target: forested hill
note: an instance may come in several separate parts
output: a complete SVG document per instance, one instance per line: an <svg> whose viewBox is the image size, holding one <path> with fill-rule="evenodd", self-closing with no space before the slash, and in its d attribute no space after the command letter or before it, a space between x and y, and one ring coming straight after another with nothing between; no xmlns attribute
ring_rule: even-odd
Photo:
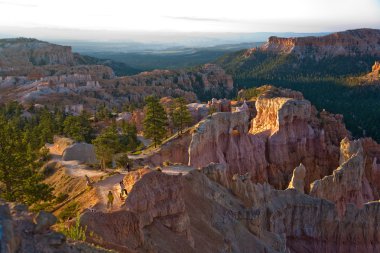
<svg viewBox="0 0 380 253"><path fill-rule="evenodd" d="M284 38L271 37L263 46L225 55L217 60L217 63L221 65L224 69L238 79L254 78L280 80L286 79L291 80L314 77L314 78L337 77L351 75L355 75L370 71L372 65L376 60L380 58L380 30L372 29L358 29L335 33L329 35L318 37Z"/></svg>

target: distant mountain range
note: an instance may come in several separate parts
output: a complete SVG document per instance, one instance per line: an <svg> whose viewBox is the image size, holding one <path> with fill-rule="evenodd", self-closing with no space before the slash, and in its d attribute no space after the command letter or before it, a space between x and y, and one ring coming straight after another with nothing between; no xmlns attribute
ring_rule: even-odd
<svg viewBox="0 0 380 253"><path fill-rule="evenodd" d="M110 60L105 60L88 56L81 55L77 53L73 53L70 46L64 46L53 44L35 39L29 38L15 38L11 39L0 39L0 74L5 75L26 75L34 71L41 72L42 75L47 75L51 69L63 69L69 67L81 65L104 65L112 68L117 75L125 75L138 73L139 71L123 63L117 62Z"/></svg>
<svg viewBox="0 0 380 253"><path fill-rule="evenodd" d="M289 37L320 36L328 34L327 32L315 33L274 32L231 33L183 32L167 32L163 31L155 32L133 31L88 30L53 28L33 28L5 27L0 25L0 38L21 37L31 37L59 44L67 45L71 45L76 52L83 52L83 50L100 51L134 52L146 50L161 50L174 47L209 47L227 44L236 44L266 41L270 36Z"/></svg>

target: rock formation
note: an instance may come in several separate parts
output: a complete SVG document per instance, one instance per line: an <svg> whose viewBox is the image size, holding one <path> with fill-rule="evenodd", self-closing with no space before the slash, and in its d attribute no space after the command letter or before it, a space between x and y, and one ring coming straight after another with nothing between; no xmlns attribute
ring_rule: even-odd
<svg viewBox="0 0 380 253"><path fill-rule="evenodd" d="M233 90L233 83L231 77L224 72L220 67L214 66L212 71L207 67L201 67L193 72L188 72L181 70L175 71L161 70L157 70L150 72L144 72L137 75L122 77L115 77L113 71L108 67L100 65L84 65L59 67L54 65L50 65L41 72L41 77L36 80L29 80L26 76L30 70L17 74L19 76L8 76L4 80L0 80L0 91L2 95L2 100L7 101L11 101L16 100L24 104L36 103L49 106L55 104L62 107L80 104L84 104L84 109L91 111L95 110L99 104L104 104L109 107L116 107L120 108L127 103L142 104L147 96L154 94L160 97L183 97L190 102L195 102L200 97L204 97L205 93L210 94L215 97L222 97L230 95ZM218 104L221 110L228 110L228 104Z"/></svg>
<svg viewBox="0 0 380 253"><path fill-rule="evenodd" d="M97 161L94 147L92 144L82 143L76 143L68 147L63 151L62 158L63 161L71 161L75 160L84 163L93 164L97 163Z"/></svg>
<svg viewBox="0 0 380 253"><path fill-rule="evenodd" d="M104 247L107 248L116 250L120 252L134 252L133 249L143 246L144 241L144 235L142 230L140 227L140 222L136 214L123 210L110 213L100 212L86 212L80 216L80 220L94 236L88 236L88 242L95 243Z"/></svg>
<svg viewBox="0 0 380 253"><path fill-rule="evenodd" d="M61 168L44 181L71 193L69 197L79 196L74 200L80 205L81 216L80 223L88 228L87 241L120 252L171 252L175 253L254 252L264 253L339 252L378 252L380 248L380 237L377 232L380 224L380 203L376 201L379 191L380 168L377 162L380 157L380 145L368 138L351 141L342 121L342 117L323 111L319 113L300 93L283 90L272 90L257 98L255 106L257 113L251 120L249 111L232 112L220 112L208 117L179 137L173 137L151 153L141 155L135 165L159 165L166 161L182 163L197 168L188 170L183 175L168 168L158 171L147 168L105 179L116 185L122 177L129 194L119 209L105 212L101 207L104 203L104 182L94 183L92 190L87 190L84 177L67 176ZM50 232L49 226L54 223L54 218L41 212L35 219L34 232L40 236ZM66 247L67 242L59 235L55 233L52 240L55 247ZM8 245L18 245L14 238L21 231L9 231L6 239ZM0 216L0 224L5 224L2 217L10 217L5 214ZM36 247L47 245L35 241ZM23 208L16 208L14 212Z"/></svg>
<svg viewBox="0 0 380 253"><path fill-rule="evenodd" d="M349 135L342 122L342 117L324 112L318 114L308 101L303 99L300 93L282 91L276 94L267 94L257 99L256 104L257 114L249 127L249 117L247 112L217 113L201 122L195 127L189 148L189 166L202 167L212 162L220 163L229 165L229 174L243 174L249 172L255 182L268 182L282 190L288 185L293 170L301 161L307 169L305 181L307 191L311 182L331 173L331 168L338 167L339 153L339 141Z"/></svg>
<svg viewBox="0 0 380 253"><path fill-rule="evenodd" d="M299 166L294 169L292 177L288 187L288 189L295 189L302 193L304 193L304 189L305 185L304 180L306 172L306 170L305 166L301 163Z"/></svg>
<svg viewBox="0 0 380 253"><path fill-rule="evenodd" d="M91 253L89 252L101 253L112 252L83 242L73 242L67 241L65 236L61 233L55 232L50 228L56 221L56 218L51 214L43 212L36 214L29 212L27 207L23 205L13 203L9 204L2 201L0 203L0 252L9 253L13 253L17 252L22 253L56 253L60 252L75 253Z"/></svg>
<svg viewBox="0 0 380 253"><path fill-rule="evenodd" d="M144 102L145 97L153 94L159 96L185 97L189 101L194 102L199 98L203 99L210 95L216 97L223 97L233 94L233 81L231 75L226 74L222 68L214 64L206 64L193 69L193 71L181 70L156 70L135 75L120 77L116 77L114 72L111 68L117 63L72 53L71 47L56 45L34 39L18 38L20 39L8 39L0 40L0 88L1 98L4 102L17 100L23 104L30 105L35 103L49 106L53 104L61 107L84 104L87 111L94 111L99 103L104 104L109 107L116 107L120 108L126 103L140 104Z"/></svg>
<svg viewBox="0 0 380 253"><path fill-rule="evenodd" d="M74 64L74 56L71 50L71 47L65 46L61 46L52 44L34 39L18 38L20 39L8 39L2 40L1 46L0 57L0 67L3 68L18 66L48 65L70 65Z"/></svg>
<svg viewBox="0 0 380 253"><path fill-rule="evenodd" d="M374 199L380 199L380 165L378 164L380 161L380 144L376 143L373 139L369 138L362 138L364 139L360 139L361 144L363 148L365 160L365 178L368 180L372 190L374 197Z"/></svg>
<svg viewBox="0 0 380 253"><path fill-rule="evenodd" d="M372 190L365 175L365 159L362 145L360 140L352 141L351 142L346 138L342 140L341 144L340 167L334 170L333 174L325 177L312 183L310 193L309 195L329 200L335 203L340 215L344 214L348 203L354 204L359 208L363 207L364 203L374 200Z"/></svg>
<svg viewBox="0 0 380 253"><path fill-rule="evenodd" d="M310 55L310 52L317 57L317 59L328 56L347 56L370 55L380 56L380 46L378 43L378 39L380 36L380 31L375 29L359 29L355 30L350 30L342 32L333 33L325 36L317 37L282 38L273 36L268 39L268 42L263 45L259 50L275 53L290 54L290 53L299 56ZM249 55L253 49L246 53Z"/></svg>
<svg viewBox="0 0 380 253"><path fill-rule="evenodd" d="M156 171L152 171L145 174L136 182L133 185L125 204L125 209L138 215L140 222L140 227L142 228L151 224L156 220L159 220L165 226L176 232L185 234L191 244L192 242L192 238L189 226L189 219L182 196L183 189L182 176L170 176ZM128 175L126 179L124 179L127 185L131 185L129 181L129 177L135 177L135 175Z"/></svg>
<svg viewBox="0 0 380 253"><path fill-rule="evenodd" d="M372 67L372 72L377 72L377 74L379 74L380 68L380 61L375 61L374 65Z"/></svg>
<svg viewBox="0 0 380 253"><path fill-rule="evenodd" d="M349 80L353 82L354 84L358 83L361 85L376 85L380 83L380 63L379 61L375 61L374 65L372 67L372 72L369 73L363 76L356 78L350 78Z"/></svg>
<svg viewBox="0 0 380 253"><path fill-rule="evenodd" d="M266 245L276 245L279 252L294 252L298 253L305 252L377 252L380 248L380 238L376 233L380 216L379 208L380 204L376 202L367 203L360 209L354 205L348 204L345 212L340 217L338 207L332 203L323 199L311 197L293 189L281 190L275 190L268 184L254 184L249 180L243 180L237 177L227 184L220 180L226 168L220 165L213 164L199 170L210 179L230 189L238 199L242 200L246 208L245 212L240 213L240 217L247 221L247 229L258 239L266 242ZM330 190L334 194L334 189Z"/></svg>
<svg viewBox="0 0 380 253"><path fill-rule="evenodd" d="M377 252L380 248L380 238L376 232L379 228L378 223L380 216L379 208L380 206L378 202L366 203L363 208L359 209L352 205L348 205L347 209L343 217L339 219L335 205L328 201L321 199L311 197L294 190L278 191L270 189L255 195L260 197L256 198L255 207L259 206L258 210L259 216L252 220L250 226L253 233L260 238L267 235L269 231L278 235L285 235L286 245L290 252L326 252L330 253L337 252Z"/></svg>

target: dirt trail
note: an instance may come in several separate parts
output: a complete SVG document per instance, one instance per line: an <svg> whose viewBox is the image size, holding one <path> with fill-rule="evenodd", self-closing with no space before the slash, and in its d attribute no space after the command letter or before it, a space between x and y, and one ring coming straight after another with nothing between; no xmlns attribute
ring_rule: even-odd
<svg viewBox="0 0 380 253"><path fill-rule="evenodd" d="M97 196L99 197L99 201L96 206L92 207L96 210L101 211L107 211L107 203L108 201L107 196L109 191L111 190L114 196L114 199L112 211L117 210L125 203L125 198L122 200L120 197L121 189L119 183L126 176L127 172L118 174L109 177L94 184L94 186L97 192ZM177 175L181 174L184 175L188 173L192 170L194 170L194 168L186 166L179 165L177 166L169 166L162 169L162 172L171 175Z"/></svg>
<svg viewBox="0 0 380 253"><path fill-rule="evenodd" d="M100 176L104 176L108 174L102 171L89 169L88 166L81 164L77 161L61 161L61 163L65 168L66 175L67 174L71 176L78 177L83 177L86 175L90 177Z"/></svg>
<svg viewBox="0 0 380 253"><path fill-rule="evenodd" d="M122 200L120 197L121 190L120 187L119 182L123 180L127 172L123 172L107 177L109 173L102 171L90 169L86 164L82 164L78 161L62 161L62 158L58 150L56 150L54 145L49 146L49 147L53 160L61 163L65 169L65 174L66 174L72 177L79 177L84 178L86 174L89 178L99 177L105 177L105 178L93 184L94 189L95 188L97 197L99 201L93 208L98 211L107 211L107 204L108 200L107 196L110 189L113 193L114 199L112 211L120 209L123 203L125 203L125 198ZM190 171L194 169L183 165L174 165L172 166L164 167L161 172L171 175L187 174Z"/></svg>
<svg viewBox="0 0 380 253"><path fill-rule="evenodd" d="M111 190L113 194L114 198L113 207L111 210L115 210L119 209L124 202L124 201L121 200L120 195L121 190L120 187L119 182L123 180L123 179L126 174L122 173L120 174L116 174L94 184L94 188L95 187L100 200L98 204L94 207L97 210L103 210L101 211L107 210L107 203L108 201L107 196L109 191Z"/></svg>

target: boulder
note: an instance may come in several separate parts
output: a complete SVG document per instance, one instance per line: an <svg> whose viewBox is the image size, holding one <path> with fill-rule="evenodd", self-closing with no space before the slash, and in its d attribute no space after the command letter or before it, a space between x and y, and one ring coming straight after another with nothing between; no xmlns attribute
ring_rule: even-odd
<svg viewBox="0 0 380 253"><path fill-rule="evenodd" d="M49 228L57 222L57 218L52 214L48 212L42 211L40 211L37 215L34 220L35 224L36 224L35 231L40 233L49 230Z"/></svg>
<svg viewBox="0 0 380 253"><path fill-rule="evenodd" d="M96 155L94 146L92 144L82 143L75 143L64 150L62 158L63 161L69 161L76 160L81 162L84 163L92 164L97 163Z"/></svg>
<svg viewBox="0 0 380 253"><path fill-rule="evenodd" d="M0 203L0 252L3 253L15 253L17 250L18 245L17 244L16 238L14 233L14 229L12 221L12 217L10 212L9 205L5 203Z"/></svg>
<svg viewBox="0 0 380 253"><path fill-rule="evenodd" d="M51 214L41 211L35 218L35 225L32 220L33 213L25 212L23 205L11 203L4 203L0 201L0 253L56 253L60 252L71 253L110 253L111 251L103 249L98 246L94 246L84 242L66 241L65 235L48 229L51 225L55 223L55 217ZM20 209L21 212L15 212L14 209ZM9 206L13 207L11 213Z"/></svg>

